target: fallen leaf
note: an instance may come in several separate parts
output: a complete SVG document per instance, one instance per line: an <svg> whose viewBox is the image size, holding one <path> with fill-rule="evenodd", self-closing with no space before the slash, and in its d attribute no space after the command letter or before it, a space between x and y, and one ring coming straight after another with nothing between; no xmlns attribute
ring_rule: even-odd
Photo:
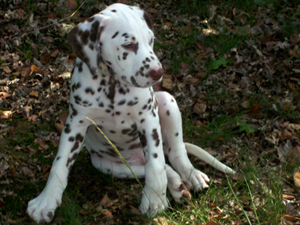
<svg viewBox="0 0 300 225"><path fill-rule="evenodd" d="M201 79L203 76L204 78L205 72L196 72L195 74L195 78Z"/></svg>
<svg viewBox="0 0 300 225"><path fill-rule="evenodd" d="M34 177L34 174L32 170L31 170L27 167L22 167L22 172L25 176L30 177Z"/></svg>
<svg viewBox="0 0 300 225"><path fill-rule="evenodd" d="M59 134L61 134L64 127L64 124L59 123L55 123L54 126Z"/></svg>
<svg viewBox="0 0 300 225"><path fill-rule="evenodd" d="M289 51L290 56L295 57L297 57L297 51L294 49L293 49Z"/></svg>
<svg viewBox="0 0 300 225"><path fill-rule="evenodd" d="M28 75L30 75L34 72L38 73L43 74L43 71L38 68L37 66L33 65L31 65L30 68L30 74Z"/></svg>
<svg viewBox="0 0 300 225"><path fill-rule="evenodd" d="M296 198L295 196L291 195L283 194L283 199L292 200Z"/></svg>
<svg viewBox="0 0 300 225"><path fill-rule="evenodd" d="M32 110L32 106L24 106L22 109L22 110L24 117L28 118L29 116L30 111Z"/></svg>
<svg viewBox="0 0 300 225"><path fill-rule="evenodd" d="M4 66L0 68L4 71L4 72L8 74L11 73L11 69L7 66Z"/></svg>
<svg viewBox="0 0 300 225"><path fill-rule="evenodd" d="M198 78L192 77L187 77L185 80L187 85L188 84L194 85L198 84L199 80Z"/></svg>
<svg viewBox="0 0 300 225"><path fill-rule="evenodd" d="M62 124L66 124L65 123L67 119L69 114L67 113L69 112L64 112L59 116L59 120Z"/></svg>
<svg viewBox="0 0 300 225"><path fill-rule="evenodd" d="M3 208L5 206L5 202L0 198L0 208Z"/></svg>
<svg viewBox="0 0 300 225"><path fill-rule="evenodd" d="M283 101L282 108L286 111L290 109L292 105L292 102L288 101L285 101L284 103Z"/></svg>
<svg viewBox="0 0 300 225"><path fill-rule="evenodd" d="M39 95L39 92L37 91L33 91L28 95L31 97L36 97L36 99Z"/></svg>
<svg viewBox="0 0 300 225"><path fill-rule="evenodd" d="M45 54L40 57L40 61L42 64L46 64L50 62L50 58L51 54Z"/></svg>
<svg viewBox="0 0 300 225"><path fill-rule="evenodd" d="M8 162L2 161L0 161L0 177L2 177L5 173L6 175L6 171L9 167L10 166L6 163Z"/></svg>
<svg viewBox="0 0 300 225"><path fill-rule="evenodd" d="M172 24L173 23L167 22L163 25L163 29L166 30L171 30Z"/></svg>
<svg viewBox="0 0 300 225"><path fill-rule="evenodd" d="M113 217L112 213L108 210L104 210L100 212L102 213L100 214L104 215L109 218L113 218Z"/></svg>
<svg viewBox="0 0 300 225"><path fill-rule="evenodd" d="M284 220L291 222L295 222L299 220L295 217L288 214L285 214L284 216Z"/></svg>
<svg viewBox="0 0 300 225"><path fill-rule="evenodd" d="M263 108L259 105L257 104L253 104L248 112L248 114L254 116L258 115L262 112Z"/></svg>
<svg viewBox="0 0 300 225"><path fill-rule="evenodd" d="M293 176L295 185L296 187L300 188L300 172L295 172Z"/></svg>
<svg viewBox="0 0 300 225"><path fill-rule="evenodd" d="M141 211L131 205L130 204L130 209L131 207L130 211L135 214L137 215L141 215Z"/></svg>
<svg viewBox="0 0 300 225"><path fill-rule="evenodd" d="M158 218L154 218L153 221L158 225L168 225L169 224L167 219L164 217L156 217Z"/></svg>
<svg viewBox="0 0 300 225"><path fill-rule="evenodd" d="M0 100L5 99L12 96L11 95L11 94L4 92L0 92Z"/></svg>
<svg viewBox="0 0 300 225"><path fill-rule="evenodd" d="M229 83L228 86L233 89L235 90L239 90L240 88L239 89L240 85L232 83Z"/></svg>
<svg viewBox="0 0 300 225"><path fill-rule="evenodd" d="M50 55L50 56L55 58L55 56L56 58L59 52L59 50L57 49L53 51Z"/></svg>
<svg viewBox="0 0 300 225"><path fill-rule="evenodd" d="M28 120L34 122L36 122L37 117L38 116L34 114L32 115L27 117Z"/></svg>
<svg viewBox="0 0 300 225"><path fill-rule="evenodd" d="M189 69L190 68L189 64L182 62L181 64L181 68L184 69Z"/></svg>
<svg viewBox="0 0 300 225"><path fill-rule="evenodd" d="M287 129L284 129L280 134L280 140L284 140L283 141L287 139L289 139L293 136L292 135Z"/></svg>
<svg viewBox="0 0 300 225"><path fill-rule="evenodd" d="M71 9L76 9L78 5L76 0L65 0L64 3L65 7Z"/></svg>
<svg viewBox="0 0 300 225"><path fill-rule="evenodd" d="M293 33L290 37L290 39L293 44L297 44L299 42L299 38L298 35L294 34Z"/></svg>
<svg viewBox="0 0 300 225"><path fill-rule="evenodd" d="M198 114L202 114L205 113L207 107L206 103L196 103L194 107L194 111Z"/></svg>
<svg viewBox="0 0 300 225"><path fill-rule="evenodd" d="M107 192L102 199L101 198L100 205L101 205L106 208L112 206L113 203L112 202L109 198L107 194Z"/></svg>
<svg viewBox="0 0 300 225"><path fill-rule="evenodd" d="M241 103L241 106L246 109L250 107L250 105L249 101L245 101Z"/></svg>
<svg viewBox="0 0 300 225"><path fill-rule="evenodd" d="M0 116L0 119L7 119L12 117L12 111L3 111Z"/></svg>
<svg viewBox="0 0 300 225"><path fill-rule="evenodd" d="M168 76L164 76L162 82L162 87L167 89L168 90L172 90L176 85L176 83L172 81L172 76L170 75Z"/></svg>
<svg viewBox="0 0 300 225"><path fill-rule="evenodd" d="M9 162L9 165L10 171L13 175L16 174L16 170L13 168L12 163L13 162Z"/></svg>
<svg viewBox="0 0 300 225"><path fill-rule="evenodd" d="M287 156L287 160L290 164L294 166L297 165L300 161L300 146L296 146L291 150L289 151ZM300 176L299 177L300 179Z"/></svg>

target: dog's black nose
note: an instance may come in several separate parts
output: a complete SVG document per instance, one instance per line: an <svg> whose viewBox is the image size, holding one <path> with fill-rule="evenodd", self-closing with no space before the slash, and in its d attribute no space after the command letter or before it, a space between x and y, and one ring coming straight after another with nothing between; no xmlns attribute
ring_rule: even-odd
<svg viewBox="0 0 300 225"><path fill-rule="evenodd" d="M153 69L148 72L146 76L147 77L149 77L156 81L160 79L162 76L164 72L163 69L159 68L161 69L155 70Z"/></svg>

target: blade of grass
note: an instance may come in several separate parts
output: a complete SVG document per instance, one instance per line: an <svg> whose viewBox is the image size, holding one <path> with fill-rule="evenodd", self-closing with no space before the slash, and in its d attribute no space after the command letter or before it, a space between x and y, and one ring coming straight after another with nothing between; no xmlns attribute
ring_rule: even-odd
<svg viewBox="0 0 300 225"><path fill-rule="evenodd" d="M246 183L249 193L250 197L251 197L251 201L253 208L254 213L258 224L260 225L261 224L258 217L256 208L254 203L253 200L252 192L251 191L248 183L244 175L244 179Z"/></svg>
<svg viewBox="0 0 300 225"><path fill-rule="evenodd" d="M233 195L234 195L234 197L237 202L237 203L241 209L247 220L250 225L252 225L252 224L247 214L243 208L234 191L230 182L229 181L228 176L226 176L227 182Z"/></svg>
<svg viewBox="0 0 300 225"><path fill-rule="evenodd" d="M93 120L87 117L86 118L90 121L91 121L93 125L95 125L97 129L103 136L111 146L116 152L122 161L130 170L132 174L136 180L140 185L143 189L143 186L138 178L133 171L130 166L127 162L126 160L122 155L117 148L109 139L104 133L96 124Z"/></svg>

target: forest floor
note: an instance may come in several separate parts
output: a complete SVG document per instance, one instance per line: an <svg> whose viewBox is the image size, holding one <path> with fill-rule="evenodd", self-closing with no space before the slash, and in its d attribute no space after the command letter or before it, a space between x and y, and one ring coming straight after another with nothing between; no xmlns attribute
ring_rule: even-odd
<svg viewBox="0 0 300 225"><path fill-rule="evenodd" d="M300 39L300 2L296 0L261 0L199 1L195 0L153 1L128 1L121 2L131 5L138 4L152 16L155 34L155 51L162 63L165 71L162 83L158 88L170 92L176 99L182 113L185 141L197 144L237 171L239 175L228 177L191 156L193 164L211 177L210 188L197 193L192 192L193 200L183 205L177 205L169 195L170 209L151 219L141 215L138 209L142 191L136 180L122 180L100 173L91 165L88 153L83 149L69 175L69 183L64 195L62 206L57 210L53 224L202 224L206 225L229 224L300 224ZM44 187L59 144L60 134L68 114L70 75L75 59L67 39L67 34L75 25L103 9L115 1L43 0L39 1L23 0L3 0L0 6L0 25L2 32L0 41L0 224L34 224L26 212L28 201L38 195Z"/></svg>

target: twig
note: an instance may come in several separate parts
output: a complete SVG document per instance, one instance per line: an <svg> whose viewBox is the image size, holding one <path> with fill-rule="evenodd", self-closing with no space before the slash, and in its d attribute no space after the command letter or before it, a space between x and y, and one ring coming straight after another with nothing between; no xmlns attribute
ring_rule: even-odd
<svg viewBox="0 0 300 225"><path fill-rule="evenodd" d="M66 18L61 19L58 21L51 24L49 24L38 29L41 30L47 28L54 25L58 23L60 23L74 16L77 12L82 6L85 2L87 0L84 0L81 4L71 15ZM24 33L22 36L22 38L32 33L34 33L34 31L30 31L32 32Z"/></svg>

